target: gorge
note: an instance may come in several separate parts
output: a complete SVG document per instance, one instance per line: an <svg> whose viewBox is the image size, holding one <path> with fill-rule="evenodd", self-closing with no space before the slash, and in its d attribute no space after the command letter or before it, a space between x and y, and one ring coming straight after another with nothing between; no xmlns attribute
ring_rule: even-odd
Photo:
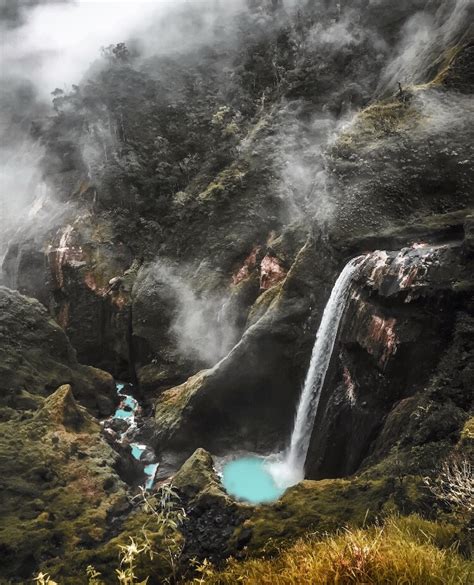
<svg viewBox="0 0 474 585"><path fill-rule="evenodd" d="M271 585L326 583L470 583L472 578L474 322L473 9L470 0L271 0L114 2L14 0L0 5L2 85L0 111L0 584L90 585L187 583Z"/></svg>
<svg viewBox="0 0 474 585"><path fill-rule="evenodd" d="M359 264L365 259L361 256L348 262L336 281L323 314L312 352L311 360L298 406L294 425L289 446L286 452L269 457L267 461L247 457L226 464L223 469L223 478L224 486L234 496L240 496L239 489L246 495L253 478L258 478L256 490L258 495L252 492L250 501L255 502L277 499L285 489L304 479L304 468L319 401L338 331L339 323L343 315L346 302L352 282L352 278ZM263 484L265 476L270 478ZM230 480L225 476L231 474Z"/></svg>

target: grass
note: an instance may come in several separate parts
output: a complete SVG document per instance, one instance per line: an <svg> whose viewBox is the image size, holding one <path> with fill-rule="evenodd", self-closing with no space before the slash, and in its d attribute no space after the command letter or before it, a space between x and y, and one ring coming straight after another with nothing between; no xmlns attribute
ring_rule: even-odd
<svg viewBox="0 0 474 585"><path fill-rule="evenodd" d="M421 115L412 104L405 103L396 98L391 98L383 101L372 104L360 112L351 125L344 131L340 135L336 144L337 147L348 147L352 150L356 148L360 148L367 146L373 147L373 143L380 139L384 139L388 136L398 134L404 131L410 130L416 126L421 120Z"/></svg>
<svg viewBox="0 0 474 585"><path fill-rule="evenodd" d="M453 527L426 521L416 516L409 517L388 519L383 525L363 529L343 530L335 535L322 537L310 536L301 539L287 549L282 549L276 557L269 559L252 559L244 561L230 560L222 570L217 570L206 562L197 568L199 576L189 583L216 585L244 583L248 585L346 585L354 584L376 585L460 585L474 582L474 564L458 555L453 545Z"/></svg>

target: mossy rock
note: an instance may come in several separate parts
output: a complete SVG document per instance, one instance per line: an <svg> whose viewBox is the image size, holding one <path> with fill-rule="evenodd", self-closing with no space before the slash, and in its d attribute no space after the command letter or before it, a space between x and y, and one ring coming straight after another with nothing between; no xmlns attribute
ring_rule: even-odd
<svg viewBox="0 0 474 585"><path fill-rule="evenodd" d="M0 465L3 471L0 481L3 496L0 506L0 546L5 563L4 575L15 580L27 580L34 571L44 567L53 574L59 574L59 568L78 548L94 550L107 536L108 522L128 508L127 489L114 470L118 455L102 438L99 424L75 400L70 386L65 385L45 399L41 398L42 404L36 412L0 423ZM83 568L71 566L78 576Z"/></svg>
<svg viewBox="0 0 474 585"><path fill-rule="evenodd" d="M70 384L77 398L94 412L106 415L112 412L116 399L115 386L112 376L98 369L80 365L77 360L76 353L63 330L50 316L44 307L37 301L19 294L4 287L0 287L0 403L18 409L28 408L34 404L25 400L25 396L30 395L35 401L35 396L46 396L63 384Z"/></svg>
<svg viewBox="0 0 474 585"><path fill-rule="evenodd" d="M237 528L233 536L233 542L238 543L245 535L246 549L250 554L272 553L284 543L293 541L306 532L322 534L339 529L343 526L362 526L394 512L409 513L423 508L426 497L421 487L422 482L421 478L411 477L406 479L405 484L399 484L391 478L371 479L363 477L357 477L352 479L332 479L316 481L306 480L287 490L277 502L255 507L246 521Z"/></svg>

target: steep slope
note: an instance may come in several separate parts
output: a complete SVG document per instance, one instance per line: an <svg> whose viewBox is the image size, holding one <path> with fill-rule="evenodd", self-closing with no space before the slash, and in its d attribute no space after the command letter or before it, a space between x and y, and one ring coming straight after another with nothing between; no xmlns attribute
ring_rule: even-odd
<svg viewBox="0 0 474 585"><path fill-rule="evenodd" d="M194 557L220 562L230 555L259 555L311 531L335 530L346 524L361 525L387 513L420 513L456 521L456 537L468 551L467 522L426 488L422 477L436 478L441 462L472 457L473 165L471 4L462 0L299 2L248 0L234 19L217 19L214 34L194 46L156 53L135 40L110 46L71 91L55 89L50 112L25 99L24 125L31 123L31 137L41 154L29 216L0 233L0 243L8 241L1 274L0 291L0 467L5 498L1 505L0 554L9 561L8 577L22 583L40 566L64 585L74 584L90 562L113 582L118 546L139 533L151 519L128 503L129 491L118 475L120 456L102 439L96 417L111 414L116 397L112 376L135 383L147 416L139 420L138 436L155 448L167 479L187 459L173 479L189 518L178 536L181 566L172 554L170 568L159 554L139 568L157 584L178 570L186 574ZM286 448L318 327L336 277L351 257L369 255L355 282L330 362L306 461L306 480L288 490L278 502L257 508L234 500L222 488L212 457L242 451L269 453ZM189 2L183 16L191 38L202 17ZM163 547L161 525L152 525L153 546Z"/></svg>

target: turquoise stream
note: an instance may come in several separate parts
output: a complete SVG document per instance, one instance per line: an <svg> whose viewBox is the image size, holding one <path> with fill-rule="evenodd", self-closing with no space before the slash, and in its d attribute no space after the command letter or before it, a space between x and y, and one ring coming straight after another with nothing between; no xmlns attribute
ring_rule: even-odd
<svg viewBox="0 0 474 585"><path fill-rule="evenodd" d="M280 497L285 490L281 487L278 487L268 468L269 462L262 458L254 456L248 456L231 461L225 464L222 470L222 482L227 492L231 495L239 499L245 500L254 504L274 501Z"/></svg>
<svg viewBox="0 0 474 585"><path fill-rule="evenodd" d="M122 435L122 440L128 431L135 423L135 414L138 408L139 404L137 400L124 392L125 385L121 382L116 384L117 393L121 399L121 403L115 412L113 418L125 420L129 423L129 427ZM144 466L144 472L147 478L144 486L148 489L152 489L159 463L152 463ZM139 443L130 443L132 455L136 460L140 460L144 451L146 450L147 446Z"/></svg>

